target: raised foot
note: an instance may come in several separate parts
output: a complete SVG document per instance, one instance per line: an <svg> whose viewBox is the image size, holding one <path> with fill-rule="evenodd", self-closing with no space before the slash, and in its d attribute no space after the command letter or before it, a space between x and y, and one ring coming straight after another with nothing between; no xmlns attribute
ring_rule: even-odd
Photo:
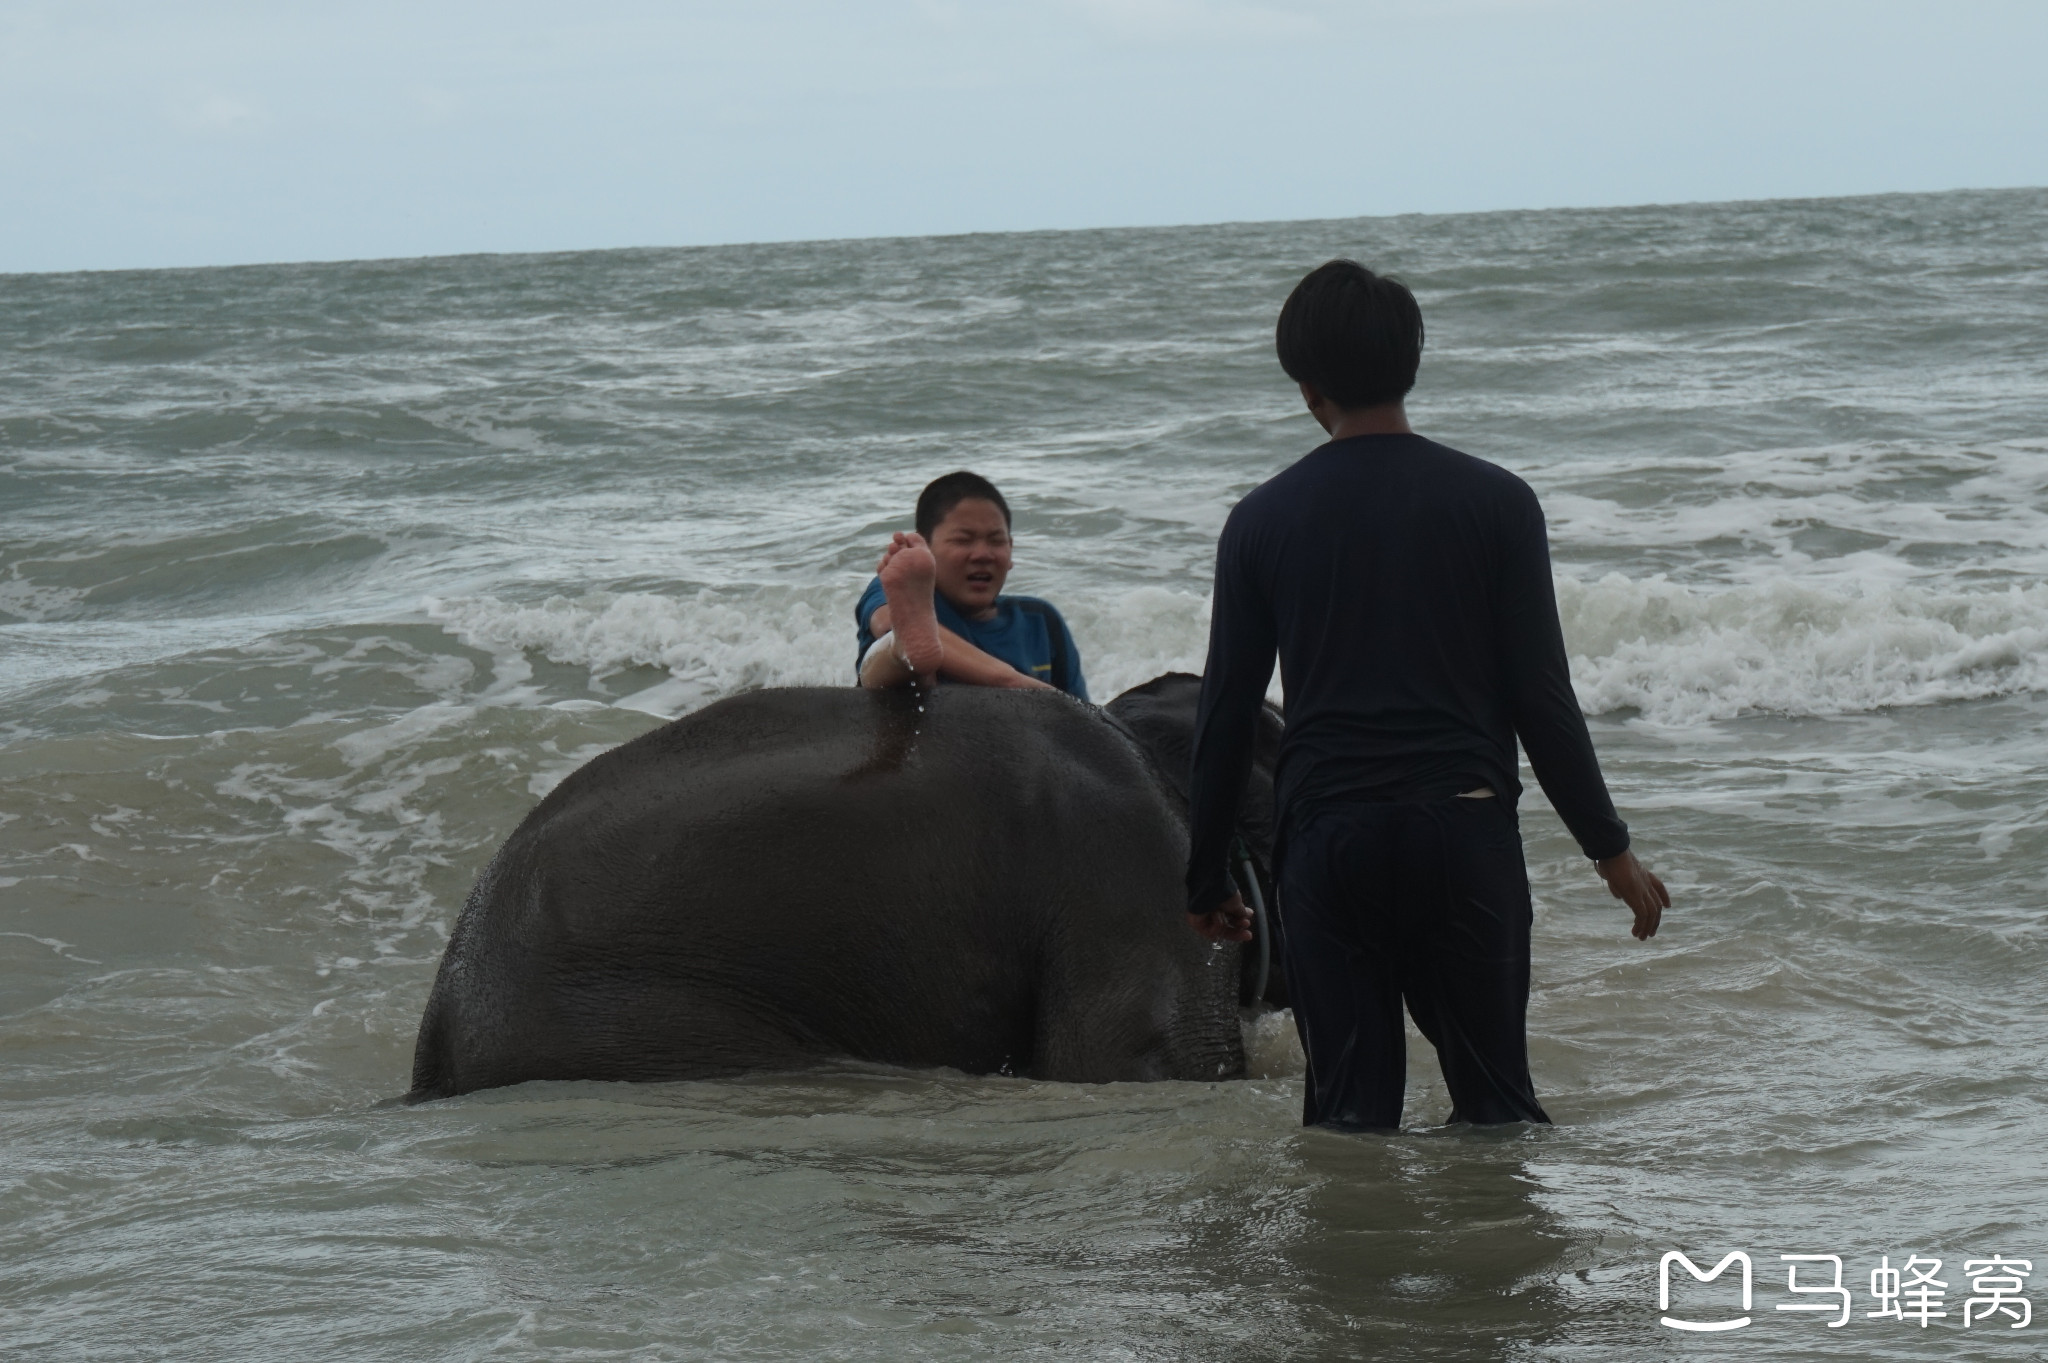
<svg viewBox="0 0 2048 1363"><path fill-rule="evenodd" d="M945 654L933 602L937 562L922 537L914 533L898 533L886 551L878 569L890 611L890 628L894 635L896 651L905 664L920 677L934 677L939 671Z"/></svg>

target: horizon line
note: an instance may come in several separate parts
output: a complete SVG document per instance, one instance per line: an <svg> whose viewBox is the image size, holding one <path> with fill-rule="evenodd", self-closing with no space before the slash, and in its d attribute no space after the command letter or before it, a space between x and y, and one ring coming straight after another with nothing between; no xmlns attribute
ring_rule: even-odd
<svg viewBox="0 0 2048 1363"><path fill-rule="evenodd" d="M969 238L1072 235L1416 219L1470 218L1502 215L1627 212L1657 209L1812 203L1844 203L1862 200L1941 197L1955 195L2048 192L2048 185L1955 186L1939 190L1898 190L1835 194L1575 204L1445 211L1419 210L1296 218L1253 218L1179 222L1109 224L1080 227L997 228L927 233L888 232L839 236L768 237L710 242L434 252L415 255L307 257L252 260L209 264L146 266L92 266L64 269L0 270L0 280L110 274L160 274L324 266L396 264L488 258L515 259L640 252L710 251L772 246L811 246L864 242L945 241Z"/></svg>

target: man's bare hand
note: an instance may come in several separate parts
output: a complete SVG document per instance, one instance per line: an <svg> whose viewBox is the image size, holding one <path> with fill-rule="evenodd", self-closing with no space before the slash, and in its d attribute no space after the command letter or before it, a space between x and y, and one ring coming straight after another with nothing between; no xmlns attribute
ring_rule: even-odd
<svg viewBox="0 0 2048 1363"><path fill-rule="evenodd" d="M1234 894L1226 901L1206 914L1189 914L1189 924L1198 934L1212 941L1249 942L1252 938L1253 915L1239 894Z"/></svg>
<svg viewBox="0 0 2048 1363"><path fill-rule="evenodd" d="M1632 851L1625 852L1596 863L1596 869L1606 883L1612 896L1624 901L1634 914L1633 936L1640 940L1646 940L1655 935L1660 924L1662 912L1670 907L1671 899L1663 883L1640 862Z"/></svg>

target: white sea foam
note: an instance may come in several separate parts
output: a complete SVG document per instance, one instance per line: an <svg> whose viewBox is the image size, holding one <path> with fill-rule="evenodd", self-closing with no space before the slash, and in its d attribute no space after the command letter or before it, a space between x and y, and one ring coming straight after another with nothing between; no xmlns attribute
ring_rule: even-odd
<svg viewBox="0 0 2048 1363"><path fill-rule="evenodd" d="M1976 575L2025 579L2048 573L2048 442L2012 441L1978 446L1860 444L1760 449L1704 459L1667 459L1631 468L1608 459L1563 460L1544 467L1538 478L1552 541L1564 556L1625 553L1640 565L1677 564L1690 580L1754 584L1784 575L1860 586Z"/></svg>
<svg viewBox="0 0 2048 1363"><path fill-rule="evenodd" d="M1556 582L1575 686L1588 714L1634 710L1655 724L1688 725L1754 712L1825 715L2048 690L2048 587L1969 591L1894 584L1857 589L1785 578L1756 585L1706 587L1612 573L1591 582L1563 576ZM776 590L704 590L689 595L597 594L524 605L483 597L435 602L431 610L449 632L471 646L497 651L529 650L601 675L636 666L661 667L673 676L639 706L673 714L733 692L766 685L843 684L850 680L853 638L840 601ZM1120 593L1074 596L1067 610L1098 700L1163 672L1201 670L1209 602L1193 593L1146 587Z"/></svg>
<svg viewBox="0 0 2048 1363"><path fill-rule="evenodd" d="M1948 700L1982 698L2048 689L2048 587L1975 592L1892 586L1847 591L1788 580L1717 590L1690 588L1661 579L1633 580L1616 572L1589 584L1562 578L1557 586L1576 690L1589 714L1635 709L1652 722L1681 726L1756 711L1798 715L1832 715Z"/></svg>
<svg viewBox="0 0 2048 1363"><path fill-rule="evenodd" d="M21 575L20 564L10 566L8 577L0 578L0 616L11 615L32 623L65 618L75 613L87 597L86 589L59 585L39 584Z"/></svg>
<svg viewBox="0 0 2048 1363"><path fill-rule="evenodd" d="M634 667L664 667L676 682L647 689L625 703L671 713L738 691L770 685L838 685L852 682L854 646L849 594L843 591L804 595L782 589L706 589L685 595L604 592L521 605L485 596L429 601L428 613L464 644L489 651L530 650L558 663L587 667L599 677ZM1153 586L1120 593L1075 597L1064 602L1094 696L1102 700L1165 671L1200 671L1208 624L1208 597Z"/></svg>
<svg viewBox="0 0 2048 1363"><path fill-rule="evenodd" d="M1127 592L1062 599L1061 603L1081 651L1091 694L1102 702L1129 688L1168 671L1200 673L1203 669L1210 615L1209 596L1154 587L1141 587Z"/></svg>
<svg viewBox="0 0 2048 1363"><path fill-rule="evenodd" d="M429 601L428 614L464 643L483 650L532 650L554 662L586 667L599 676L643 666L664 667L683 686L671 693L670 705L684 709L733 692L765 686L851 683L854 651L849 601L828 602L787 591L721 592L706 588L684 596L647 593L593 593L575 598L555 596L537 604L508 603L489 596Z"/></svg>
<svg viewBox="0 0 2048 1363"><path fill-rule="evenodd" d="M1306 1062L1291 1009L1280 1009L1260 1013L1240 1022L1246 1058L1246 1077L1253 1079L1297 1078L1305 1074Z"/></svg>

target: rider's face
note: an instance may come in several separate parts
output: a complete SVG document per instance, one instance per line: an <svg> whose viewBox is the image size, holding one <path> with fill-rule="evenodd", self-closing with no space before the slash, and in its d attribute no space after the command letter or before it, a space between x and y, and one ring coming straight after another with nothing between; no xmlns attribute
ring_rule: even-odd
<svg viewBox="0 0 2048 1363"><path fill-rule="evenodd" d="M988 499L968 498L958 503L934 529L929 543L937 563L936 588L957 608L974 617L992 608L1012 566L1012 547L1009 528L1001 510Z"/></svg>

